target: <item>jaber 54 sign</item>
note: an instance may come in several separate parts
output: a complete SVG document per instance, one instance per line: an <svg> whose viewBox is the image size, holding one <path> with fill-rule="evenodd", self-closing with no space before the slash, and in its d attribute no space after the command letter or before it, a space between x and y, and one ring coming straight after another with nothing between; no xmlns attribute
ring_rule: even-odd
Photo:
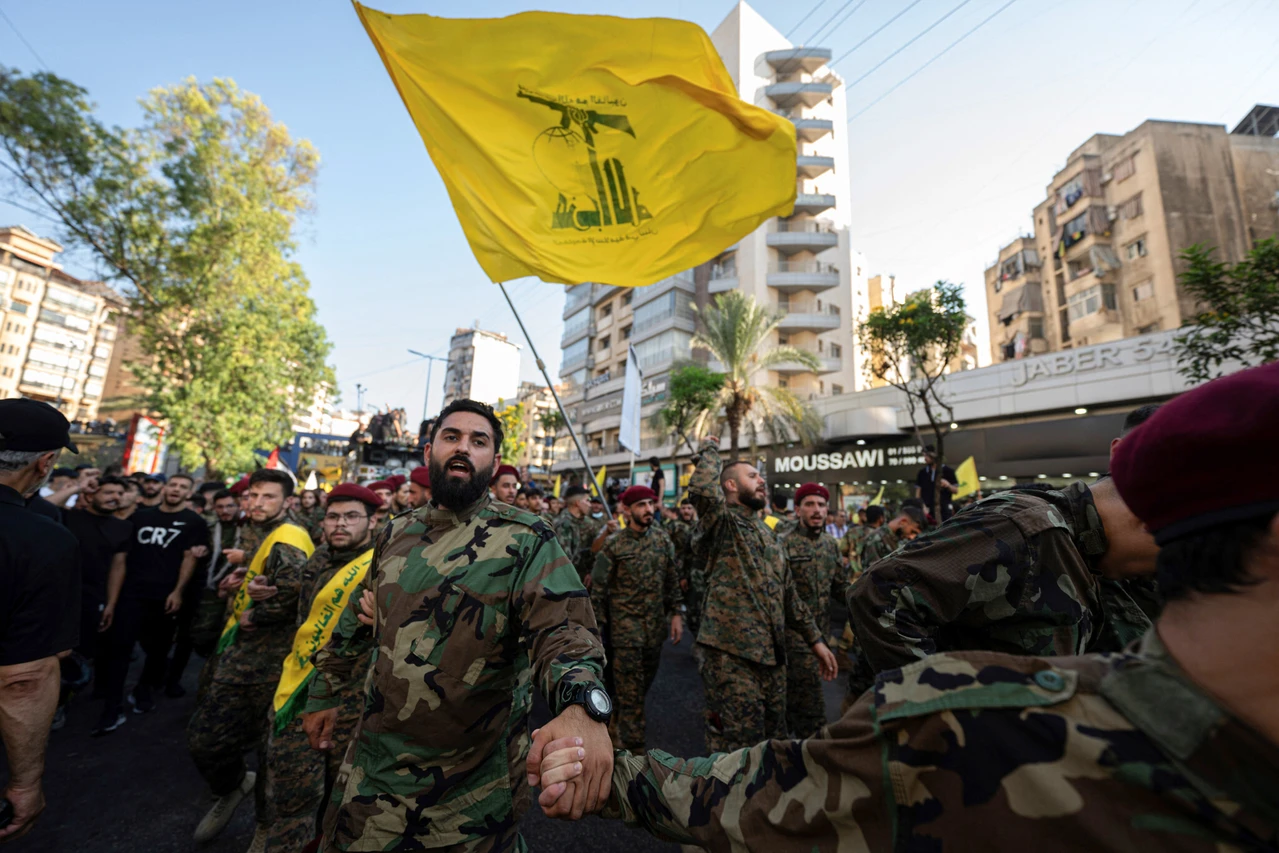
<svg viewBox="0 0 1279 853"><path fill-rule="evenodd" d="M1015 362L1009 381L1012 386L1019 387L1035 380L1114 367L1146 363L1158 357L1171 358L1173 350L1173 337L1167 336L1157 339L1138 339L1084 349L1074 352L1063 352Z"/></svg>

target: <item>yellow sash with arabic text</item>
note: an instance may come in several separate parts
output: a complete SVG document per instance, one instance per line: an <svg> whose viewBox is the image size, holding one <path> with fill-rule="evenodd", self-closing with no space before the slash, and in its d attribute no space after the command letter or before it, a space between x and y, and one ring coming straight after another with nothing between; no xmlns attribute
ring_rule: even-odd
<svg viewBox="0 0 1279 853"><path fill-rule="evenodd" d="M220 653L234 643L239 631L239 624L242 614L253 604L247 592L251 580L260 574L271 551L276 544L288 544L301 550L310 558L315 547L309 534L299 526L287 522L280 525L271 532L258 548L251 561L250 566L234 599L231 613L225 625L215 652Z"/></svg>
<svg viewBox="0 0 1279 853"><path fill-rule="evenodd" d="M280 732L294 719L306 700L308 686L314 674L312 656L328 642L335 626L353 591L360 586L372 561L374 549L370 548L339 569L317 594L311 604L307 619L298 628L291 648L283 663L282 672L273 701L275 713L275 731Z"/></svg>

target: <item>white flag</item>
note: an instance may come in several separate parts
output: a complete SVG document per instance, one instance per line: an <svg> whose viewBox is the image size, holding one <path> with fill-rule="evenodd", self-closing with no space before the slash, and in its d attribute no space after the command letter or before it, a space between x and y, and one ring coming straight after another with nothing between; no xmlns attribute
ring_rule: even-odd
<svg viewBox="0 0 1279 853"><path fill-rule="evenodd" d="M633 346L628 346L628 357L624 385L621 418L618 440L620 445L635 454L640 453L640 427L642 400L642 374L639 367L638 358Z"/></svg>

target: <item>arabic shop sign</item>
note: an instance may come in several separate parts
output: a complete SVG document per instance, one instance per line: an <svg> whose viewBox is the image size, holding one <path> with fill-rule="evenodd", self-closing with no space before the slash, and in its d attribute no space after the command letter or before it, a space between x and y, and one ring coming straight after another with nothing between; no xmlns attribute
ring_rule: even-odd
<svg viewBox="0 0 1279 853"><path fill-rule="evenodd" d="M1149 363L1156 358L1171 359L1173 352L1173 336L1167 335L1160 338L1143 338L1058 353L1015 362L1009 376L1009 383L1015 388L1037 380L1110 368Z"/></svg>

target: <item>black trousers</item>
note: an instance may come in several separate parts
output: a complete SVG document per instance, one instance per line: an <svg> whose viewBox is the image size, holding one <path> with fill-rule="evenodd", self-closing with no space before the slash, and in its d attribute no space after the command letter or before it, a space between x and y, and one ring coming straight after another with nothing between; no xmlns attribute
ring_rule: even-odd
<svg viewBox="0 0 1279 853"><path fill-rule="evenodd" d="M140 644L146 657L139 684L157 688L164 686L170 648L173 643L177 618L164 612L165 599L141 598L122 596L117 604L112 626L103 640L103 653L100 659L98 676L102 681L104 711L117 710L122 708L130 657L135 644Z"/></svg>
<svg viewBox="0 0 1279 853"><path fill-rule="evenodd" d="M204 580L193 577L183 591L183 603L176 616L176 630L172 661L168 667L165 684L176 684L180 682L183 673L188 664L194 648L192 636L192 628L201 604L201 598L204 585Z"/></svg>

